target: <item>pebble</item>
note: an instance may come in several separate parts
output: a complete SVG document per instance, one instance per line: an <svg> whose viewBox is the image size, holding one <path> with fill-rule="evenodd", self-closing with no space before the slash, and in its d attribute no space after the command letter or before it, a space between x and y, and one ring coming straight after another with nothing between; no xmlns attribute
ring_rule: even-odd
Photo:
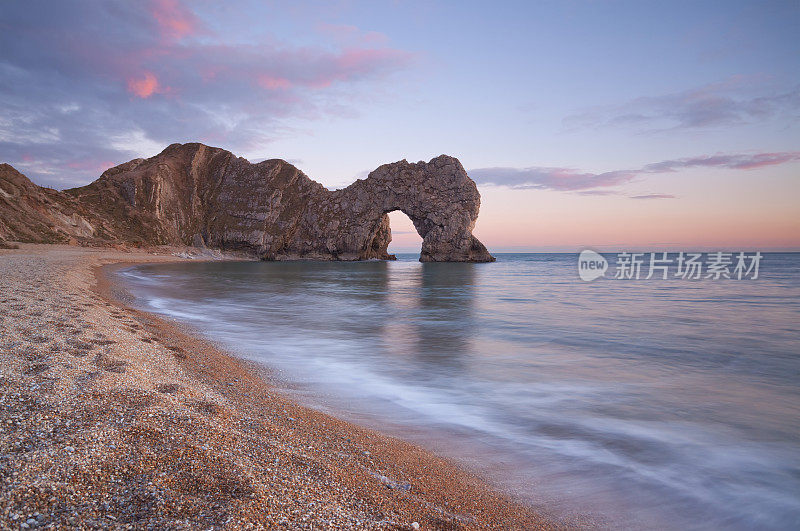
<svg viewBox="0 0 800 531"><path fill-rule="evenodd" d="M195 382L181 373L180 365L169 356L164 367L158 365L162 352L139 345L138 338L109 320L121 312L95 307L91 316L63 310L82 298L91 279L87 265L98 262L78 247L65 256L48 251L16 257L0 252L0 320L5 319L3 298L25 289L36 290L25 296L27 308L15 315L21 327L0 335L0 497L0 529L121 528L161 529L278 527L358 529L381 527L390 523L375 520L373 508L391 509L394 521L409 522L414 516L425 522L429 512L455 524L459 517L423 499L423 493L404 494L414 486L399 479L413 476L406 471L386 468L344 430L330 430L324 423L306 439L305 425L318 426L316 417L293 418L279 401L264 403L273 408L257 415L265 420L255 422L234 405L222 414L194 416L192 400L234 392L239 378L226 378L233 387L222 387L217 380L208 379L210 391L188 389L185 397L155 395L149 385L171 378ZM109 330L117 342L101 356L74 356L71 350L31 340L50 323L58 332L61 345L73 336L85 342L95 330ZM184 496L182 489L172 489L169 477L161 468L192 471L185 479L214 487L213 496ZM98 370L97 360L130 359L128 374L110 376ZM23 355L36 354L53 367L66 367L50 373L21 374L32 362ZM51 298L46 321L35 321L38 296ZM265 465L269 465L266 477L251 472ZM147 467L148 473L130 475L141 466ZM420 530L419 521L402 527ZM370 470L379 467L394 479ZM81 453L69 441L80 443ZM219 485L233 491L220 493ZM361 483L353 488L350 477ZM85 262L77 269L77 258ZM338 455L344 462L329 459Z"/></svg>

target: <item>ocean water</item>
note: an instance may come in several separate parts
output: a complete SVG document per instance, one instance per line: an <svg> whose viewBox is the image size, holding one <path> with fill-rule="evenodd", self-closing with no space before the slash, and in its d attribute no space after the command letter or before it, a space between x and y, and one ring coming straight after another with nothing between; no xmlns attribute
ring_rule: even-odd
<svg viewBox="0 0 800 531"><path fill-rule="evenodd" d="M765 254L757 280L579 280L576 254L500 254L493 264L421 264L410 254L395 262L327 263L305 262L227 262L142 265L117 272L139 307L180 320L239 354L269 366L284 391L312 406L407 439L457 460L532 506L567 522L607 528L698 529L800 529L800 254Z"/></svg>

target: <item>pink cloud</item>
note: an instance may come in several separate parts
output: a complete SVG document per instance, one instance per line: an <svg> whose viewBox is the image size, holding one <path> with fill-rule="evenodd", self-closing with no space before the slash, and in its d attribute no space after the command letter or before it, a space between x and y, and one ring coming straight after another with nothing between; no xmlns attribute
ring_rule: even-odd
<svg viewBox="0 0 800 531"><path fill-rule="evenodd" d="M763 153L752 156L748 160L746 159L738 162L738 164L734 166L738 169L752 169L781 164L793 161L800 160L800 152L791 152L787 153Z"/></svg>
<svg viewBox="0 0 800 531"><path fill-rule="evenodd" d="M127 160L138 154L108 140L133 128L156 142L203 138L207 143L222 144L235 151L246 151L297 130L286 123L292 116L307 119L335 116L349 116L356 112L364 94L375 94L386 77L408 66L415 55L377 43L381 38L353 27L354 39L341 44L333 38L302 45L260 32L261 42L243 41L237 32L211 33L200 16L215 9L199 9L201 4L171 0L145 0L135 2L95 6L80 2L42 14L49 23L43 24L40 15L26 12L31 28L26 45L9 50L8 61L25 73L33 53L40 54L43 68L35 71L43 79L69 82L81 111L69 114L60 113L52 127L71 139L70 149L56 145L31 151L37 160L21 163L46 165L63 170L63 175L80 176L81 183L97 170L78 161L97 157L82 156L102 154L103 160ZM43 117L37 125L40 129L49 128L50 117ZM26 85L20 85L20 94L31 89Z"/></svg>
<svg viewBox="0 0 800 531"><path fill-rule="evenodd" d="M152 24L141 26L140 32L127 32L128 40L110 41L107 46L99 46L97 41L80 32L65 39L59 34L49 33L46 38L51 49L59 50L64 57L64 69L77 69L96 78L117 80L135 98L148 99L155 95L178 94L185 103L203 103L224 98L238 101L243 106L260 97L263 89L280 94L279 102L308 100L310 96L301 89L323 90L334 85L378 80L385 75L406 67L415 56L411 53L374 43L381 40L380 35L362 31L354 26L335 26L333 31L357 36L345 44L337 43L335 37L329 45L293 47L271 40L261 44L230 43L222 36L208 31L189 7L176 0L147 0L143 14ZM205 38L201 41L185 38L202 32ZM259 108L264 109L264 100L258 100ZM334 106L337 102L329 101L327 105ZM285 112L286 107L280 107L279 112Z"/></svg>
<svg viewBox="0 0 800 531"><path fill-rule="evenodd" d="M628 170L622 170L599 173L581 172L569 168L535 167L519 168L496 167L492 168L482 168L470 170L468 174L480 184L492 185L523 189L546 189L562 191L576 191L615 186L632 180L638 173Z"/></svg>
<svg viewBox="0 0 800 531"><path fill-rule="evenodd" d="M800 160L800 152L768 152L753 154L726 154L704 155L695 157L669 160L647 165L641 171L651 173L660 173L673 172L682 169L697 167L712 167L745 170L753 169L782 164Z"/></svg>
<svg viewBox="0 0 800 531"><path fill-rule="evenodd" d="M128 78L128 91L140 98L146 99L153 95L158 90L159 86L158 80L154 74L150 72L146 72L142 78Z"/></svg>
<svg viewBox="0 0 800 531"><path fill-rule="evenodd" d="M278 77L267 75L260 75L258 78L258 82L259 86L268 90L276 90L287 89L291 87L292 83L287 79L282 77Z"/></svg>
<svg viewBox="0 0 800 531"><path fill-rule="evenodd" d="M200 25L199 21L192 11L185 6L178 0L151 0L150 5L150 12L158 24L163 37L179 40L196 32Z"/></svg>
<svg viewBox="0 0 800 531"><path fill-rule="evenodd" d="M348 48L336 54L324 54L308 57L309 63L317 67L305 72L297 73L304 78L300 83L314 89L326 88L337 82L354 81L367 76L373 76L396 69L409 63L412 58L411 53L389 48Z"/></svg>
<svg viewBox="0 0 800 531"><path fill-rule="evenodd" d="M198 70L200 74L201 78L203 82L210 82L216 79L219 74L223 71L222 67L211 65L201 65Z"/></svg>
<svg viewBox="0 0 800 531"><path fill-rule="evenodd" d="M500 167L472 169L468 173L480 184L499 186L522 189L542 189L564 191L587 191L579 193L596 195L605 193L595 190L627 183L642 175L674 172L694 168L713 168L733 170L747 170L800 161L800 152L775 152L775 153L703 155L695 157L667 160L650 164L636 170L617 170L600 173L582 172L568 168L538 167L516 168ZM666 194L648 194L634 198L639 199L668 198Z"/></svg>

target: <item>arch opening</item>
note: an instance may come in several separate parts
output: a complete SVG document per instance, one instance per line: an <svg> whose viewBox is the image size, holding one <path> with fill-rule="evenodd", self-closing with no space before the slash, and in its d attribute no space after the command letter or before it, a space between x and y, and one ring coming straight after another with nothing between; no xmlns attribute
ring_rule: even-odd
<svg viewBox="0 0 800 531"><path fill-rule="evenodd" d="M402 210L397 209L387 213L389 220L391 230L392 238L388 248L388 254L403 255L414 254L416 260L420 257L423 239L419 234L410 218Z"/></svg>

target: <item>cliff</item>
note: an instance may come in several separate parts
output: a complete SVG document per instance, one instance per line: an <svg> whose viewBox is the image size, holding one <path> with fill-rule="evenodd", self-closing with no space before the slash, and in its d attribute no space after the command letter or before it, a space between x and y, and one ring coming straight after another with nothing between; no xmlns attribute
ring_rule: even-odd
<svg viewBox="0 0 800 531"><path fill-rule="evenodd" d="M94 218L80 202L66 194L52 189L37 186L11 166L7 164L0 164L0 241L7 240L36 243L65 243L75 239L86 239L95 237L98 229L87 220Z"/></svg>
<svg viewBox="0 0 800 531"><path fill-rule="evenodd" d="M494 261L484 246L472 234L480 204L480 194L457 159L442 155L426 163L398 162L382 166L346 188L331 192L290 164L278 158L253 164L223 149L197 144L173 144L153 158L133 160L108 170L90 185L61 192L36 186L10 166L0 165L0 239L31 242L88 241L142 245L193 245L246 252L267 260L309 259L324 260L361 260L373 258L390 259L387 250L391 235L387 213L399 209L409 216L423 240L420 261Z"/></svg>

